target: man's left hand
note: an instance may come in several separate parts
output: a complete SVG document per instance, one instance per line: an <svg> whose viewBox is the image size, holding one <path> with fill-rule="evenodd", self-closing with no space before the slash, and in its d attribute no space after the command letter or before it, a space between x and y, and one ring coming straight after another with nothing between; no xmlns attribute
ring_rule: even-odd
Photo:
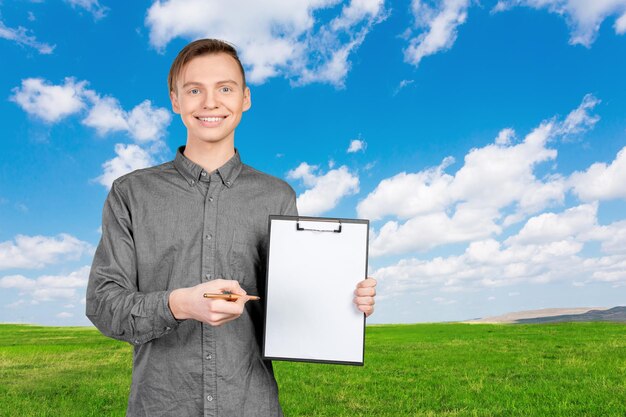
<svg viewBox="0 0 626 417"><path fill-rule="evenodd" d="M368 278L358 283L355 292L354 290L355 297L353 301L359 310L365 313L366 317L370 316L373 313L374 309L376 290L376 286L377 282L374 278L368 277Z"/></svg>

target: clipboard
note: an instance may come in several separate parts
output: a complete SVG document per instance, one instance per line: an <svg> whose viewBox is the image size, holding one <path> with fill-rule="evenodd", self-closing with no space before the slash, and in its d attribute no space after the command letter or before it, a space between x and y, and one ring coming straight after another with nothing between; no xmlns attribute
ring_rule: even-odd
<svg viewBox="0 0 626 417"><path fill-rule="evenodd" d="M267 281L265 298L266 302L262 355L264 359L339 364L364 365L365 315L357 309L353 302L355 286L367 276L369 220L269 215L269 248L267 260Z"/></svg>

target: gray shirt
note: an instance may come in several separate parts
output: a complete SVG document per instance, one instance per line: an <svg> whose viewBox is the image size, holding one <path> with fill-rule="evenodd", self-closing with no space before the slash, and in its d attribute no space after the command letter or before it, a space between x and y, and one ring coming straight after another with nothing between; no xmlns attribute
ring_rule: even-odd
<svg viewBox="0 0 626 417"><path fill-rule="evenodd" d="M261 360L259 345L262 340L264 301L248 302L242 316L217 328L194 320L176 321L168 305L168 296L172 290L219 278L237 280L249 295L264 295L268 219L269 214L297 215L294 192L288 184L241 163L238 153L219 169L210 173L184 156L181 146L174 161L127 174L114 182L103 209L102 236L94 257L87 290L86 315L104 335L134 344L132 381L127 416L282 416L271 362Z"/></svg>

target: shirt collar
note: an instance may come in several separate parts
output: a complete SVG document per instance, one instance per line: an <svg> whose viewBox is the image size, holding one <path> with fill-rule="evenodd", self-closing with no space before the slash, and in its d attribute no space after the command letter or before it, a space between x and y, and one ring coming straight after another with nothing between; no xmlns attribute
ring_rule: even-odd
<svg viewBox="0 0 626 417"><path fill-rule="evenodd" d="M184 155L185 145L178 148L175 158L173 162L175 167L179 172L187 181L190 185L194 185L201 180L202 172L205 172L204 168L185 157ZM226 163L214 171L212 171L217 173L225 186L230 188L233 184L241 171L243 165L240 158L239 152L235 148L235 155L229 159ZM211 175L212 173L207 172L207 177Z"/></svg>

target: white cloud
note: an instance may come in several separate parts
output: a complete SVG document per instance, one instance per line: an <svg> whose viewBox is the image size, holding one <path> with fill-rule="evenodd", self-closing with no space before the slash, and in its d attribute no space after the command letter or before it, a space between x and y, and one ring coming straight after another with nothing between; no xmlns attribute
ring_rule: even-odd
<svg viewBox="0 0 626 417"><path fill-rule="evenodd" d="M55 237L17 235L13 241L0 242L0 269L25 268L40 268L46 265L51 264L70 259L77 259L93 250L91 245L67 234L60 234Z"/></svg>
<svg viewBox="0 0 626 417"><path fill-rule="evenodd" d="M510 145L513 141L515 138L515 132L513 129L509 128L505 128L500 131L495 141L496 146L497 145Z"/></svg>
<svg viewBox="0 0 626 417"><path fill-rule="evenodd" d="M171 113L167 110L163 108L154 108L149 100L146 100L133 108L128 115L128 119L129 132L135 141L139 143L160 139L164 134L171 121Z"/></svg>
<svg viewBox="0 0 626 417"><path fill-rule="evenodd" d="M25 290L34 288L36 284L34 281L27 278L21 275L13 275L9 276L5 276L0 279L0 288L15 288Z"/></svg>
<svg viewBox="0 0 626 417"><path fill-rule="evenodd" d="M64 0L67 2L74 8L81 8L92 14L92 15L95 20L99 20L103 18L108 14L109 8L104 6L100 5L98 0Z"/></svg>
<svg viewBox="0 0 626 417"><path fill-rule="evenodd" d="M582 286L590 282L609 282L617 286L626 285L626 221L621 221L599 226L597 218L597 203L581 205L567 209L560 213L544 213L530 218L517 234L501 242L491 238L472 241L461 255L457 255L424 260L415 258L403 259L392 265L383 267L371 273L381 284L380 291L392 296L407 292L417 292L435 288L441 290L462 288L467 291L479 288L501 287L524 283L534 283L538 284L556 281L569 282L575 286ZM602 254L596 256L586 255L584 251L585 243L599 241ZM520 295L514 291L509 296Z"/></svg>
<svg viewBox="0 0 626 417"><path fill-rule="evenodd" d="M587 131L593 128L600 118L598 115L592 115L588 112L601 102L591 94L587 94L578 108L569 113L564 122L560 126L560 134L567 135L575 134Z"/></svg>
<svg viewBox="0 0 626 417"><path fill-rule="evenodd" d="M415 21L414 28L406 30L405 35L409 40L409 45L404 51L405 61L417 67L424 57L450 49L456 40L458 29L467 19L468 9L472 2L468 0L439 0L433 3L425 0L412 0L412 13ZM573 45L579 44L589 47L593 44L603 21L615 15L614 31L618 34L626 34L626 0L500 0L492 9L492 13L504 12L515 7L528 7L536 9L544 9L563 17L570 29L570 36L569 43ZM414 32L419 33L415 37Z"/></svg>
<svg viewBox="0 0 626 417"><path fill-rule="evenodd" d="M33 300L39 302L43 301L62 300L74 299L77 295L76 289L72 288L35 288L32 294Z"/></svg>
<svg viewBox="0 0 626 417"><path fill-rule="evenodd" d="M150 153L137 145L131 144L115 144L115 151L117 156L110 160L106 161L103 165L104 173L95 180L109 189L110 189L114 180L125 174L135 170L148 167L155 163Z"/></svg>
<svg viewBox="0 0 626 417"><path fill-rule="evenodd" d="M393 93L393 96L396 96L400 91L414 83L414 80L402 80L396 88Z"/></svg>
<svg viewBox="0 0 626 417"><path fill-rule="evenodd" d="M557 151L549 147L550 141L569 134L582 132L593 127L598 119L589 112L600 101L588 94L579 106L561 122L554 120L543 122L518 143L512 143L516 133L511 128L503 129L492 144L470 150L465 156L463 165L454 175L444 172L455 160L449 156L438 167L426 169L415 173L401 173L382 181L357 207L358 216L378 220L393 215L405 223L390 219L377 231L373 229L370 243L372 256L403 253L415 250L424 251L443 244L465 242L499 235L505 228L549 207L563 202L568 188L569 181L557 174L538 176L534 172L542 164L556 159Z"/></svg>
<svg viewBox="0 0 626 417"><path fill-rule="evenodd" d="M37 41L36 37L29 34L29 31L23 27L13 28L7 27L0 19L0 38L6 39L15 42L20 45L34 48L41 54L51 54L55 47L55 45L51 45Z"/></svg>
<svg viewBox="0 0 626 417"><path fill-rule="evenodd" d="M577 196L584 201L607 200L621 198L626 200L626 147L623 147L618 153L614 161L609 165L599 162L592 165L584 172L575 172L569 177L568 182Z"/></svg>
<svg viewBox="0 0 626 417"><path fill-rule="evenodd" d="M57 318L71 318L75 315L69 312L61 312L56 315Z"/></svg>
<svg viewBox="0 0 626 417"><path fill-rule="evenodd" d="M298 210L301 215L315 216L328 211L335 207L343 196L355 194L359 191L359 181L358 176L349 172L347 166L342 166L336 169L332 169L324 174L318 172L319 168L303 162L296 168L288 172L287 177L295 180L300 179L308 189L298 196L297 201Z"/></svg>
<svg viewBox="0 0 626 417"><path fill-rule="evenodd" d="M586 204L570 208L559 214L551 213L546 213L530 218L518 234L506 240L505 243L510 244L541 244L558 240L564 240L568 238L573 238L583 234L592 232L594 228L598 227L596 220L598 206L595 204Z"/></svg>
<svg viewBox="0 0 626 417"><path fill-rule="evenodd" d="M379 15L384 4L384 0L351 0L348 5L344 5L341 15L335 18L330 25L333 30L345 29L349 29L363 20L378 16Z"/></svg>
<svg viewBox="0 0 626 417"><path fill-rule="evenodd" d="M25 291L22 295L26 295L31 298L31 302L36 304L45 301L62 300L67 309L67 301L70 300L80 303L81 295L84 296L84 291L87 286L90 269L89 265L83 267L66 275L44 275L34 279L29 279L21 275L7 276L0 278L0 287L5 288L12 288Z"/></svg>
<svg viewBox="0 0 626 417"><path fill-rule="evenodd" d="M390 178L382 180L373 192L358 204L357 208L358 216L375 220L380 219L388 215L394 215L400 218L405 219L421 214L430 213L444 209L451 201L446 192L454 178L443 171L454 162L454 158L448 157L437 167L428 169L415 173L400 173Z"/></svg>
<svg viewBox="0 0 626 417"><path fill-rule="evenodd" d="M128 130L128 125L126 112L122 109L118 100L112 97L107 97L101 98L95 95L90 98L93 104L87 115L82 123L95 129L99 135L104 135L110 132L115 131Z"/></svg>
<svg viewBox="0 0 626 417"><path fill-rule="evenodd" d="M145 23L150 31L150 44L161 51L175 38L195 39L205 37L226 39L237 45L242 60L248 69L247 78L253 83L262 83L268 78L281 75L290 78L297 84L316 82L326 82L341 87L350 66L349 57L361 44L373 26L386 17L382 0L352 0L341 8L341 13L335 11L342 2L338 0L310 0L285 2L280 0L259 2L251 0L233 0L227 5L216 0L166 0L154 2L148 10ZM322 25L314 16L326 8L337 14L329 23ZM230 14L229 10L239 10Z"/></svg>
<svg viewBox="0 0 626 417"><path fill-rule="evenodd" d="M99 135L104 135L113 131L125 131L138 143L143 143L160 139L164 136L167 127L171 121L171 113L167 110L163 108L154 108L148 99L136 106L129 112L123 110L118 100L112 97L107 97L101 98L94 94L89 94L89 98L93 105L82 123L96 129Z"/></svg>
<svg viewBox="0 0 626 417"><path fill-rule="evenodd" d="M471 150L465 157L464 164L454 176L454 180L450 185L450 192L453 198L458 201L465 201L479 206L491 207L498 210L510 204L517 203L520 209L527 205L545 206L550 200L562 200L563 190L555 186L555 193L549 193L539 201L533 201L529 194L533 194L538 189L542 188L544 182L534 176L533 170L538 164L556 159L557 151L547 147L548 142L554 133L554 127L552 123L546 122L541 124L525 137L524 141L518 144L507 146L491 144L481 148ZM548 182L560 181L557 179L548 179Z"/></svg>
<svg viewBox="0 0 626 417"><path fill-rule="evenodd" d="M418 250L426 250L442 244L467 241L499 234L502 229L500 222L505 226L521 220L524 216L541 210L553 203L562 201L566 189L561 177L549 177L543 180L537 178L532 171L538 164L556 158L556 151L545 147L554 127L550 124L543 124L527 136L522 143L506 146L492 144L481 148L471 150L465 157L464 165L453 175L445 174L444 169L453 161L448 158L438 167L411 174L402 173L381 182L357 207L359 217L378 219L389 214L408 221L401 225L394 221L390 221L383 225L378 233L374 232L371 247L372 256ZM514 211L503 220L502 216L512 207Z"/></svg>
<svg viewBox="0 0 626 417"><path fill-rule="evenodd" d="M73 78L66 78L63 85L53 85L42 79L36 78L23 79L21 88L14 88L11 99L30 115L51 123L57 122L64 118L88 108L87 114L81 123L93 128L101 135L123 130L137 143L151 146L146 149L133 145L116 144L115 151L117 156L103 164L104 173L95 180L109 189L116 178L133 170L147 167L154 163L153 155L157 154L165 145L160 139L164 136L171 121L171 114L167 109L154 107L149 100L145 100L130 111L125 111L115 97L102 97L96 92L86 88L87 81L78 82Z"/></svg>
<svg viewBox="0 0 626 417"><path fill-rule="evenodd" d="M312 166L304 162L296 168L288 172L287 177L293 179L301 179L306 187L312 187L315 185L317 177L312 173L320 167L316 166Z"/></svg>
<svg viewBox="0 0 626 417"><path fill-rule="evenodd" d="M13 94L10 99L15 102L30 115L49 123L55 123L67 117L87 109L87 114L81 123L95 129L101 135L117 131L125 131L136 143L146 143L152 141L157 141L163 137L171 121L171 114L166 108L154 108L150 100L145 100L128 112L123 109L117 99L113 97L102 97L95 91L86 88L88 81L77 81L71 77L67 77L62 85L54 85L41 78L30 78L22 80L22 86L13 88Z"/></svg>
<svg viewBox="0 0 626 417"><path fill-rule="evenodd" d="M451 217L443 212L421 215L413 218L402 224L392 221L387 222L376 232L373 228L370 238L370 256L375 257L381 255L403 253L411 251L424 251L445 244L469 241L500 233L501 229L492 219L493 215L489 213L485 214L481 210L460 209Z"/></svg>
<svg viewBox="0 0 626 417"><path fill-rule="evenodd" d="M625 265L626 257L625 253L594 258L586 258L581 255L584 243L569 239L542 244L516 245L505 247L493 239L472 242L463 254L444 258L440 257L428 260L422 260L414 258L401 260L395 264L381 268L370 273L380 281L380 292L396 295L436 288L443 290L450 287L461 287L466 290L509 286L522 283L532 283L539 284L557 281L581 282L598 281L606 281L626 283Z"/></svg>
<svg viewBox="0 0 626 417"><path fill-rule="evenodd" d="M46 275L38 277L36 281L38 287L53 288L85 288L88 282L88 278L90 270L90 266L84 266L82 268L67 275Z"/></svg>
<svg viewBox="0 0 626 417"><path fill-rule="evenodd" d="M47 81L40 78L29 78L22 80L22 86L13 88L12 93L11 100L15 102L25 111L32 116L41 119L46 122L53 123L61 119L81 111L85 106L83 97L86 81L76 82L75 78L67 77L62 85L51 85Z"/></svg>
<svg viewBox="0 0 626 417"><path fill-rule="evenodd" d="M626 13L624 13L621 17L616 20L614 27L615 31L619 34L623 34L626 33Z"/></svg>
<svg viewBox="0 0 626 417"><path fill-rule="evenodd" d="M363 151L366 149L367 145L366 141L356 139L351 141L348 150L347 148L347 153L355 153L359 151Z"/></svg>
<svg viewBox="0 0 626 417"><path fill-rule="evenodd" d="M415 26L417 30L421 31L417 37L410 39L409 45L404 52L405 61L413 65L417 66L423 58L441 51L451 48L456 39L458 26L464 23L467 17L467 12L470 2L469 0L443 0L439 2L436 7L431 6L422 0L412 0L412 10L415 21Z"/></svg>
<svg viewBox="0 0 626 417"><path fill-rule="evenodd" d="M601 248L603 252L616 255L623 254L626 247L626 220L618 221L606 226L602 226L596 229L594 234L590 234L590 238L594 238L601 241Z"/></svg>
<svg viewBox="0 0 626 417"><path fill-rule="evenodd" d="M603 21L611 16L620 15L614 26L616 33L623 34L626 30L626 0L590 0L586 1L576 0L500 0L493 9L493 12L501 12L517 6L530 7L536 9L546 9L550 12L564 17L570 29L570 38L569 43L574 45L578 44L590 47L597 35L599 29Z"/></svg>

